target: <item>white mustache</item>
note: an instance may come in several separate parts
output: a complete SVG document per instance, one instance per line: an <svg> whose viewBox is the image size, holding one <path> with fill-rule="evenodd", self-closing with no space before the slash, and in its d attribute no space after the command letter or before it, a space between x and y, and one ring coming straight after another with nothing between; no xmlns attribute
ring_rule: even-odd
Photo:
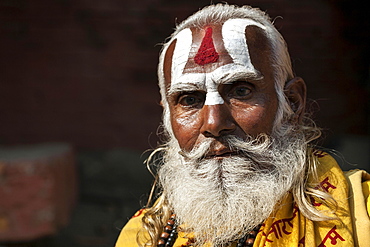
<svg viewBox="0 0 370 247"><path fill-rule="evenodd" d="M261 134L255 138L249 136L243 140L243 139L237 137L232 135L224 136L218 139L212 138L208 138L203 141L198 145L193 148L189 153L183 150L179 151L179 154L188 160L198 161L198 162L206 158L213 148L220 143L230 150L231 152L236 153L241 156L248 157L253 157L256 155L264 153L270 146L273 141L273 139L265 134Z"/></svg>

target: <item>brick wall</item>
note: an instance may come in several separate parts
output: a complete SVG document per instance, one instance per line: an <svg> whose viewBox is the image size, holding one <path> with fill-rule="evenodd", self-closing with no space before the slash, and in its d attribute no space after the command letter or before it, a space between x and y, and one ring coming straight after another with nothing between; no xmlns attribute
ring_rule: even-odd
<svg viewBox="0 0 370 247"><path fill-rule="evenodd" d="M156 83L156 65L160 44L171 32L176 19L180 21L210 1L206 0L191 1L149 0L136 1L132 0L0 0L0 145L51 141L65 141L82 148L101 148L124 147L142 150L156 145L157 140L155 135L160 119L159 95ZM327 137L336 134L368 134L369 52L368 48L369 36L364 30L369 30L364 2L344 0L340 1L318 0L293 1L288 0L252 0L247 3L267 11L272 17L283 16L275 20L276 25L286 38L294 63L295 71L307 81L309 97L317 101L321 109L315 116L320 125L331 130ZM229 1L239 5L248 1Z"/></svg>

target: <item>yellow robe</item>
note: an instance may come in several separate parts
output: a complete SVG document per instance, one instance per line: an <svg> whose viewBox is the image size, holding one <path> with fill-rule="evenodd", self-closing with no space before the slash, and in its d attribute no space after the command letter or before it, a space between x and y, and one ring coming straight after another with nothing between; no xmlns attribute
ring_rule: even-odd
<svg viewBox="0 0 370 247"><path fill-rule="evenodd" d="M303 216L293 201L293 197L290 193L277 207L276 212L264 222L255 240L254 247L270 247L274 246L281 247L295 246L300 247L316 247L343 246L350 247L354 246L365 247L370 247L370 192L370 175L364 171L356 170L345 173L343 173L333 158L326 153L319 151L315 151L313 155L317 156L319 163L318 168L318 174L321 188L330 193L338 203L338 207L336 213L337 219L325 221L311 221ZM141 219L146 210L140 210L133 216L122 230L115 247L137 247L136 236L138 230L142 228ZM175 242L174 247L184 247L193 246L189 242L192 236L179 232L177 240ZM310 202L320 210L329 210L320 201L312 197ZM235 247L236 243L230 245Z"/></svg>

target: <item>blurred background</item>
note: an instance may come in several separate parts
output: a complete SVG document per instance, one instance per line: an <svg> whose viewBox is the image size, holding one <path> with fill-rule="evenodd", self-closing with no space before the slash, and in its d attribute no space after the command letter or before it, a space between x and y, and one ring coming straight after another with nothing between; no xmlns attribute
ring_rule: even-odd
<svg viewBox="0 0 370 247"><path fill-rule="evenodd" d="M161 117L160 99L157 87L156 69L160 45L172 32L174 25L210 2L203 0L192 1L179 0L0 0L0 246L65 246L74 247L97 246L113 246L120 230L134 212L145 204L152 181L143 163L147 155L146 151L158 145L157 130ZM243 1L228 1L239 5L248 4L266 11L274 20L276 26L287 41L296 74L304 78L308 86L309 107L317 124L324 129L324 138L320 143L323 147L338 149L337 159L344 169L363 168L370 170L369 118L370 62L369 10L364 0L257 0Z"/></svg>

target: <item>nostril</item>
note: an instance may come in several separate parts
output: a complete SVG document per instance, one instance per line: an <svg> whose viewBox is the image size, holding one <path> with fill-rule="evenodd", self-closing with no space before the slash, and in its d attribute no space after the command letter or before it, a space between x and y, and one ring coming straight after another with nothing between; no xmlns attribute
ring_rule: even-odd
<svg viewBox="0 0 370 247"><path fill-rule="evenodd" d="M215 137L213 134L207 131L204 131L203 134L205 137Z"/></svg>

